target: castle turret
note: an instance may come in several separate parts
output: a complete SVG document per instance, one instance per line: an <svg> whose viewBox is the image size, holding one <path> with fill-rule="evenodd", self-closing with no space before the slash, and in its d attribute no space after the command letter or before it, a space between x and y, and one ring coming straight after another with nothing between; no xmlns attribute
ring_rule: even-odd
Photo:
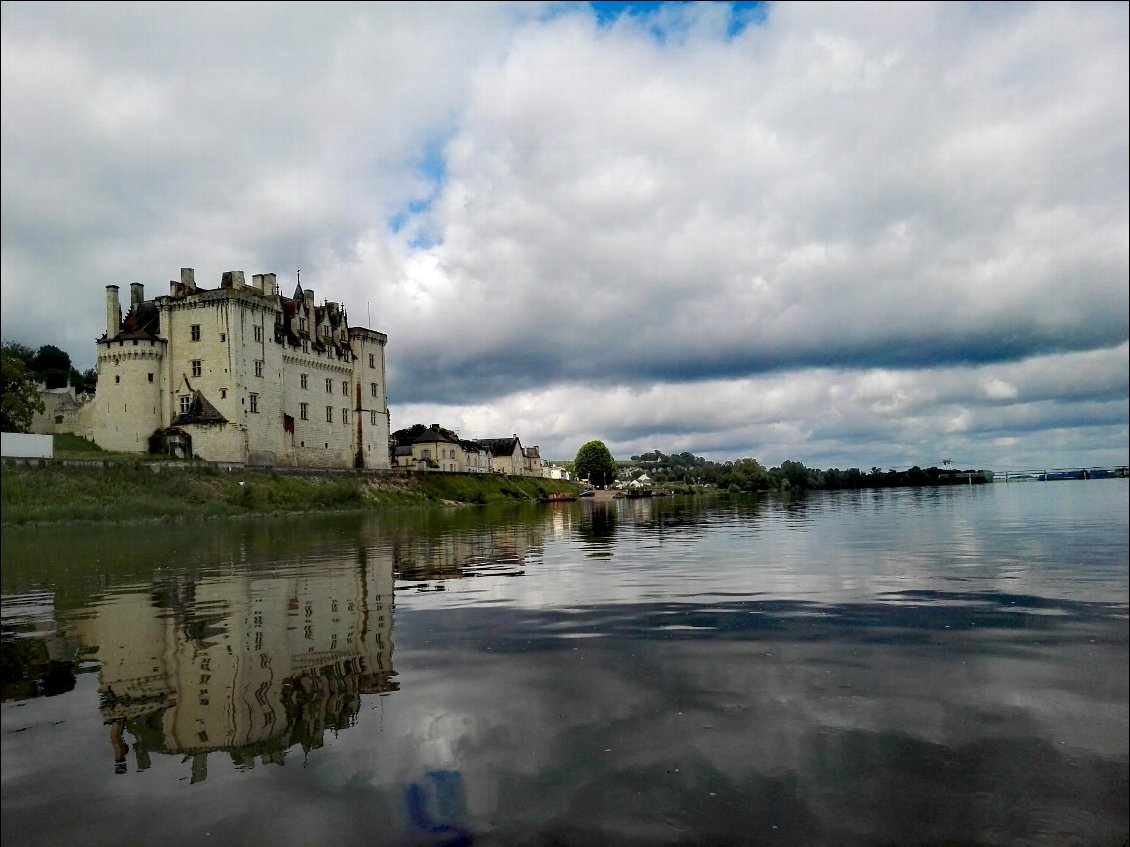
<svg viewBox="0 0 1130 847"><path fill-rule="evenodd" d="M115 285L108 285L106 288L106 330L107 338L111 339L118 335L121 325L121 311L119 301L119 286Z"/></svg>

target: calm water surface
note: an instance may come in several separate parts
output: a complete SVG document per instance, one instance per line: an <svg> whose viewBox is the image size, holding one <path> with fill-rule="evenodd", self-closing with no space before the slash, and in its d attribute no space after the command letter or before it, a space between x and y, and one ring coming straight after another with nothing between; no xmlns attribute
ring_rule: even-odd
<svg viewBox="0 0 1130 847"><path fill-rule="evenodd" d="M1124 845L1128 826L1128 485L1112 480L823 494L793 499L660 499L338 517L296 517L172 526L59 527L3 531L2 844L479 845L926 845Z"/></svg>

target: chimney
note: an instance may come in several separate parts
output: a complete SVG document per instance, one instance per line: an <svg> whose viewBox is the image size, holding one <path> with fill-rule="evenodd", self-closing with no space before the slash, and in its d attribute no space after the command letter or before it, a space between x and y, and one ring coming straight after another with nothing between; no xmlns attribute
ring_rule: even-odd
<svg viewBox="0 0 1130 847"><path fill-rule="evenodd" d="M252 287L261 293L263 292L264 274L254 274L252 277Z"/></svg>
<svg viewBox="0 0 1130 847"><path fill-rule="evenodd" d="M263 275L264 281L264 293L268 296L275 297L278 293L276 273L268 273Z"/></svg>
<svg viewBox="0 0 1130 847"><path fill-rule="evenodd" d="M222 274L221 283L221 288L230 289L239 289L244 287L245 283L244 271L229 271Z"/></svg>
<svg viewBox="0 0 1130 847"><path fill-rule="evenodd" d="M106 288L106 331L108 339L112 339L119 334L121 324L121 312L119 302L119 286L115 285L108 285Z"/></svg>
<svg viewBox="0 0 1130 847"><path fill-rule="evenodd" d="M194 277L194 268L181 268L181 285L190 290L190 291L194 291L196 288Z"/></svg>
<svg viewBox="0 0 1130 847"><path fill-rule="evenodd" d="M144 300L144 285L140 283L132 283L130 287L131 291L131 309L136 309Z"/></svg>
<svg viewBox="0 0 1130 847"><path fill-rule="evenodd" d="M304 296L306 303L308 307L312 307L314 304L314 289L304 289Z"/></svg>

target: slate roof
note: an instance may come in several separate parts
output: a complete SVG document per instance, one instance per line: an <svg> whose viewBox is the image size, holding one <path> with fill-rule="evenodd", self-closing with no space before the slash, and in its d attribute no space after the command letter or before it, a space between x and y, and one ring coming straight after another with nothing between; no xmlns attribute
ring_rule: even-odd
<svg viewBox="0 0 1130 847"><path fill-rule="evenodd" d="M195 390L191 404L187 412L177 416L172 420L172 425L196 423L205 424L211 424L228 423L227 419L205 398L200 390Z"/></svg>
<svg viewBox="0 0 1130 847"><path fill-rule="evenodd" d="M518 437L508 437L510 438L487 439L478 439L480 444L491 452L493 456L510 456L514 454L519 441Z"/></svg>

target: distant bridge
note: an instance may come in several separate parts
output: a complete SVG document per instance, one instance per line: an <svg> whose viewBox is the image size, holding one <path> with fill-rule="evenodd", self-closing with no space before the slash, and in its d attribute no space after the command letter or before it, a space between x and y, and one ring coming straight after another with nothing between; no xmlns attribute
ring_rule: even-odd
<svg viewBox="0 0 1130 847"><path fill-rule="evenodd" d="M1045 468L1022 470L993 471L994 481L1003 482L1081 480L1119 478L1127 478L1130 474L1126 465L1115 465L1115 466L1060 468Z"/></svg>

